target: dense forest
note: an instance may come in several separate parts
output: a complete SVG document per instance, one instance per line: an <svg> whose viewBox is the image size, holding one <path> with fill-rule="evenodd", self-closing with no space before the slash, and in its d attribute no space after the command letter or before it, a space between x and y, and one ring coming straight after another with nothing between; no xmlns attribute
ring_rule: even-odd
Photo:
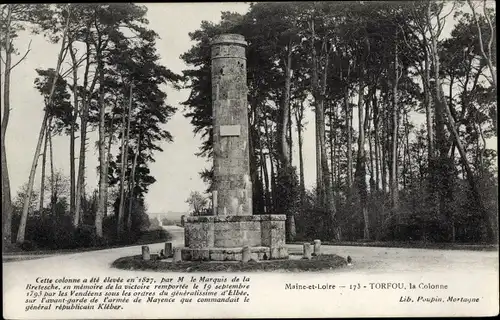
<svg viewBox="0 0 500 320"><path fill-rule="evenodd" d="M172 136L164 127L176 109L166 103L165 83L177 84L182 78L159 63L157 44L158 34L149 28L144 5L114 4L3 4L0 8L1 79L2 93L1 155L2 171L2 212L3 244L7 247L14 242L25 248L65 248L134 242L150 223L145 211L144 196L155 179L147 166L154 161L154 152L161 151L160 142L172 141ZM27 183L14 198L11 194L5 140L8 130L10 110L16 108L10 104L11 75L32 49L22 52L16 46L17 35L24 30L37 34L43 34L47 41L60 47L53 69L36 69L38 75L33 84L43 97L44 104L38 139ZM70 174L68 178L54 167L52 138L57 135L68 137L70 147L68 151ZM91 170L85 164L91 148L98 148L98 189L88 192L85 180ZM98 131L98 137L94 144L87 135L92 131ZM36 172L41 175L39 187L34 186Z"/></svg>
<svg viewBox="0 0 500 320"><path fill-rule="evenodd" d="M148 26L146 7L130 3L88 4L0 4L0 45L2 214L3 246L24 248L66 248L135 242L150 225L146 210L145 195L156 180L149 167L163 143L174 141L166 125L177 109L167 103L166 86L191 91L183 105L185 115L203 140L198 157L212 157L212 118L210 59L210 39L221 33L241 33L248 42L247 55L250 156L254 214L287 214L287 240L316 239L344 241L357 240L489 243L498 241L497 151L490 146L497 136L496 17L494 5L486 1L427 1L381 1L254 3L245 14L223 12L219 23L205 21L189 35L194 45L180 57L188 68L180 76L161 64L158 49L159 35ZM8 167L13 161L5 144L9 129L9 114L17 107L11 104L11 76L32 52L17 46L21 32L43 35L47 42L59 47L53 68L37 69L33 85L43 98L43 114L30 170L22 190L12 191ZM304 182L304 136L306 113L314 111L316 185L310 190ZM54 164L53 137L60 136L69 141L67 178ZM203 197L196 195L190 203L197 215L211 213ZM88 150L97 150L98 168L87 168ZM88 190L86 181L94 170L99 178L96 190ZM210 189L212 170L200 172Z"/></svg>
<svg viewBox="0 0 500 320"><path fill-rule="evenodd" d="M251 174L253 185L254 214L278 213L287 215L287 239L366 240L444 242L496 242L498 238L497 151L487 147L487 140L496 139L497 95L496 68L496 15L492 4L486 1L352 1L348 2L255 3L245 15L223 11L220 23L205 22L189 36L197 43L181 57L191 67L182 74L191 93L184 103L185 113L204 142L198 156L211 158L212 152L212 116L210 73L210 39L220 33L241 33L248 42L247 55ZM304 116L309 107L314 111L316 151L316 184L313 190L306 190L304 178L303 140ZM298 167L292 166L293 148L298 148ZM201 175L209 185L213 172L207 169Z"/></svg>

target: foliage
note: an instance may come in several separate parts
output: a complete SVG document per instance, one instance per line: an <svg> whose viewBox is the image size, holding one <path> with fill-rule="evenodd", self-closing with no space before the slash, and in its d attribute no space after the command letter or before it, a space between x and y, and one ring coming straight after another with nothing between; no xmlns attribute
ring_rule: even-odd
<svg viewBox="0 0 500 320"><path fill-rule="evenodd" d="M276 195L277 199L275 208L276 208L275 214L283 214L287 216L287 220L295 219L295 215L301 210L299 182L294 167L286 167L279 170L276 180ZM286 227L287 238L291 240L295 238L295 231L292 226L290 228L290 222L286 224Z"/></svg>
<svg viewBox="0 0 500 320"><path fill-rule="evenodd" d="M189 206L191 210L191 214L194 216L203 215L204 212L210 208L207 208L208 203L208 199L199 192L197 191L192 191L189 196L185 201Z"/></svg>
<svg viewBox="0 0 500 320"><path fill-rule="evenodd" d="M160 222L157 217L154 217L149 219L150 223L150 227L152 228L156 228L160 227Z"/></svg>
<svg viewBox="0 0 500 320"><path fill-rule="evenodd" d="M75 152L76 130L80 129L80 153L75 170L71 173L68 194L62 195L58 180L46 179L45 188L52 191L55 205L49 202L50 207L57 206L63 197L69 200L70 206L65 214L73 216L74 241L82 245L92 242L96 246L101 240L96 233L114 242L116 236L109 226L110 218L104 223L108 229L103 235L100 222L106 212L106 201L116 203L116 198L107 197L108 191L125 184L131 189L119 194L128 216L121 217L131 222L126 241L135 241L150 225L145 210L144 198L150 185L156 181L148 165L155 161L155 152L162 152L161 143L174 141L165 125L177 110L166 102L165 84L176 86L181 77L174 73L161 63L157 47L158 34L149 28L146 16L147 10L144 6L130 3L116 4L95 4L15 5L1 5L2 20L1 29L9 33L12 40L17 36L18 32L28 27L33 31L40 32L52 43L62 43L60 58L62 65L71 67L65 70L36 68L35 87L44 98L46 119L50 125L49 134L67 135L70 140L70 163L75 163ZM106 166L107 170L99 171L101 181L107 180L102 189L86 194L85 185L88 131L99 127L99 138L96 144L100 147L100 166ZM5 33L1 32L1 48L5 47ZM9 53L18 54L11 42ZM122 154L126 154L126 163L121 163Z"/></svg>
<svg viewBox="0 0 500 320"><path fill-rule="evenodd" d="M15 42L22 30L42 32L51 43L60 43L67 25L66 41L61 50L62 64L71 68L57 74L54 68L38 69L34 85L44 99L50 134L68 135L72 147L71 161L75 163L76 130L80 130L81 153L78 160L79 185L75 193L75 174L71 175L68 188L56 172L54 179L48 177L44 187L54 192L52 201L38 213L36 192L26 197L28 187L22 187L14 201L12 230L16 230L24 198L29 211L25 247L95 246L113 243L134 243L148 230L159 237L163 236L157 221L151 222L146 213L145 195L156 180L150 166L163 143L174 141L167 124L177 109L167 102L166 85L191 90L184 104L184 113L203 140L197 155L212 158L212 97L210 43L212 38L222 33L241 33L248 42L247 60L250 169L254 213L281 213L287 216L287 240L296 239L353 240L370 236L371 240L443 242L494 242L498 240L497 151L489 147L489 141L496 138L496 13L494 8L474 6L472 14L460 11L462 2L432 1L418 2L356 1L350 2L252 3L246 14L222 12L219 24L205 21L189 35L194 45L180 57L188 66L181 77L163 65L158 50L159 35L148 27L146 7L132 3L28 5L18 4L0 5L0 44L3 64L13 68L26 57L30 49L22 56ZM303 163L302 140L297 147L292 123L300 133L304 131L305 114L309 111L315 111L317 175L315 189L305 190L303 166L293 167L295 163ZM99 130L98 142L100 190L85 190L87 132ZM211 214L209 200L199 193L192 193L188 200L194 215ZM213 167L200 173L211 192ZM128 234L118 242L117 228L124 219ZM299 160L285 150L299 147ZM442 32L452 19L456 20L449 34ZM111 205L110 215L105 215L106 199ZM3 99L4 110L10 110L8 99ZM11 74L2 69L5 81ZM102 237L98 225L103 217Z"/></svg>
<svg viewBox="0 0 500 320"><path fill-rule="evenodd" d="M249 95L250 142L253 147L250 156L255 208L259 211L295 214L298 239L356 239L366 236L367 227L373 239L442 242L496 241L484 231L488 228L497 229L497 197L492 192L496 184L488 177L496 172L496 151L486 148L486 140L496 136L496 90L487 72L487 63L480 49L479 25L483 39L491 39L491 30L496 31L495 10L485 9L487 17L479 15L478 21L456 6L440 1L406 3L357 1L349 3L255 3L244 15L222 12L220 23L202 22L200 28L189 35L196 44L181 57L190 67L184 71L185 86L192 91L185 103L185 114L203 140L198 156L212 156L212 123L210 71L210 39L221 33L240 33L247 39L247 68ZM316 108L318 101L323 100L324 116L316 125L325 126L324 150L316 154L330 161L326 167L334 194L335 211L326 210L318 196L297 187L296 179L291 179L280 149L280 136L284 112L287 49L291 49L291 103L297 116L306 102ZM458 20L448 37L441 35L443 26L451 21L448 11ZM353 126L353 109L365 112L364 121ZM412 118L429 118L429 126L419 126ZM208 185L213 177L211 169L201 173ZM350 181L348 175L356 170L356 181ZM493 39L492 56L496 58L495 43ZM303 125L296 117L297 131ZM356 95L359 99L356 106L351 101ZM355 140L365 150L361 154ZM472 175L465 164L472 164ZM454 125L458 133L457 137L452 131ZM451 118L446 113L446 107L450 109ZM298 172L302 182L304 172ZM352 160L357 153L355 167Z"/></svg>

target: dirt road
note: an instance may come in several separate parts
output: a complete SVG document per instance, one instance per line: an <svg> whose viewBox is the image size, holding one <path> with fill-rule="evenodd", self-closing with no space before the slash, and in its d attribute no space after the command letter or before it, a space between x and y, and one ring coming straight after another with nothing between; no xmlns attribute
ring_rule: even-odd
<svg viewBox="0 0 500 320"><path fill-rule="evenodd" d="M323 252L337 254L344 257L351 256L353 260L352 266L323 273L294 275L286 274L263 275L255 276L254 286L271 286L273 282L282 290L284 281L333 281L337 283L354 283L364 281L392 281L421 280L451 284L457 283L456 289L463 293L471 293L498 304L498 252L454 250L440 250L342 246L323 246ZM8 316L8 309L16 315L21 309L15 305L21 303L26 296L26 284L35 282L36 278L55 278L102 277L109 276L113 277L148 276L157 277L163 274L151 272L120 270L109 267L113 261L121 257L140 254L141 246L129 247L83 252L23 261L3 262L4 317ZM174 246L181 246L183 242L183 229L178 227L165 227L173 236ZM340 316L345 314L336 309L338 313L332 313L326 304L323 308L307 315L320 315ZM423 309L415 306L413 313L424 315L445 309ZM259 301L262 306L272 301L272 296L259 295L252 301ZM299 315L302 311L297 306L285 304L290 315ZM267 313L258 313L269 309L258 310L249 309L247 316L263 316ZM149 245L152 253L157 252L163 248L163 243ZM395 310L380 309L377 314L398 315ZM354 302L341 295L337 297L338 303L343 301L343 306ZM145 309L139 308L126 316L139 317ZM367 307L373 304L371 312L378 306L375 300L363 301ZM99 317L120 318L118 313L99 314ZM301 252L301 245L289 245L289 251ZM193 316L199 316L197 308L191 308L182 312L191 312ZM296 299L293 292L282 291L282 296L290 295L288 299ZM363 315L367 310L361 307L356 315ZM43 314L29 313L35 318L43 317ZM159 312L160 308L149 312ZM392 299L401 299L395 295ZM212 312L221 312L218 308ZM313 299L313 294L306 299ZM279 316L287 316L287 312ZM276 301L272 306L277 307ZM484 310L483 306L477 310ZM175 313L178 317L183 315ZM485 283L480 285L478 281ZM405 312L399 314L405 316Z"/></svg>

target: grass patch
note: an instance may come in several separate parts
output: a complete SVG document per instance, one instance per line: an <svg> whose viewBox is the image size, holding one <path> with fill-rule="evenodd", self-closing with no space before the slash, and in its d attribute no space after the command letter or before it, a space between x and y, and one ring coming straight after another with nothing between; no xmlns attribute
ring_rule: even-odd
<svg viewBox="0 0 500 320"><path fill-rule="evenodd" d="M404 248L425 249L448 250L459 250L482 251L498 251L499 247L498 244L476 244L454 243L438 243L417 241L393 242L375 241L371 240L367 241L363 240L357 241L322 241L322 245L341 246L375 247ZM288 244L301 245L305 242L313 242L311 241L296 241Z"/></svg>
<svg viewBox="0 0 500 320"><path fill-rule="evenodd" d="M142 245L155 243L163 241L164 243L172 239L171 235L164 229L160 227L161 228L153 229L149 230L141 232L141 233L138 239L134 244L137 245Z"/></svg>
<svg viewBox="0 0 500 320"><path fill-rule="evenodd" d="M142 260L141 255L119 258L112 263L112 267L120 269L131 270L155 271L160 272L164 271L183 272L238 272L261 271L273 271L277 270L293 272L310 271L331 270L343 267L347 264L346 260L339 256L331 254L324 254L326 255L315 256L310 260L305 259L295 260L288 259L286 260L250 261L248 263L236 262L214 262L184 261L176 263L159 260L157 255L151 255L151 260L147 261Z"/></svg>
<svg viewBox="0 0 500 320"><path fill-rule="evenodd" d="M42 258L51 257L55 255L47 255L22 255L17 256L11 255L3 256L2 258L2 262L13 262L17 261L34 260Z"/></svg>

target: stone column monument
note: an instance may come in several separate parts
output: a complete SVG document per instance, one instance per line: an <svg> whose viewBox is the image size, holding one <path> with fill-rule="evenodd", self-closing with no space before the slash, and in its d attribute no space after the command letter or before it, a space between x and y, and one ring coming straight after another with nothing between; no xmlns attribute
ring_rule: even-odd
<svg viewBox="0 0 500 320"><path fill-rule="evenodd" d="M252 215L252 187L250 177L249 155L248 144L249 139L248 128L246 60L245 49L247 43L241 35L229 35L221 35L212 42L211 53L211 70L213 118L214 178L213 205L215 215L233 215L237 216Z"/></svg>
<svg viewBox="0 0 500 320"><path fill-rule="evenodd" d="M277 259L288 258L288 253L285 244L285 215L273 214L259 215L252 212L252 184L250 179L248 118L247 99L246 42L243 36L235 34L223 34L212 40L211 47L211 68L213 119L213 148L214 152L213 211L211 216L201 216L187 217L185 224L185 246L182 250L182 260L242 260L243 247L256 260Z"/></svg>

